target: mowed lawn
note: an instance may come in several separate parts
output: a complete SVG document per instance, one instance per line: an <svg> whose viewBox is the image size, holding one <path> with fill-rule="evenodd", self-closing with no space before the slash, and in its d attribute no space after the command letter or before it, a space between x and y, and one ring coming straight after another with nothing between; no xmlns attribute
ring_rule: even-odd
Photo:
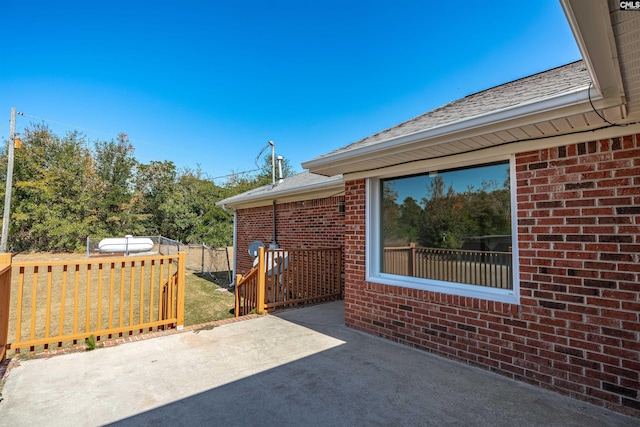
<svg viewBox="0 0 640 427"><path fill-rule="evenodd" d="M223 319L233 317L234 299L234 294L226 289L228 279L226 274L219 274L219 279L209 274L202 274L187 270L185 288L185 326L201 324ZM19 254L13 257L13 262L42 262L43 265L52 261L65 261L74 262L87 260L85 254L33 253L31 254ZM9 333L9 342L15 341L17 306L17 279L18 273L14 267L12 285ZM131 310L135 320L138 316L142 309L143 316L148 316L149 292L143 294L141 302L139 296L139 291L135 291ZM46 292L39 290L37 296L36 322L39 327L43 327L47 315ZM85 287L82 283L78 288L79 293L78 316L81 326L86 318L87 307ZM23 317L21 336L25 339L25 330L28 326L25 322L26 314L24 310L31 311L30 294L26 288L23 292ZM49 319L59 318L60 302L52 304L49 315ZM104 326L106 321L107 291L104 287L102 298L104 308L102 316ZM55 269L52 280L54 289L57 283L62 283L62 273L56 273ZM90 308L93 323L95 320L95 301ZM73 309L71 304L67 302L65 319ZM65 321L65 334L70 333L71 322ZM124 311L125 323L128 324L128 304ZM65 300L72 301L71 294L71 283ZM90 293L95 296L95 284ZM118 301L118 286L114 300ZM113 316L117 317L117 308ZM105 259L106 264L112 260ZM146 274L150 274L148 266ZM71 276L66 281L71 282ZM51 335L56 335L52 329ZM216 282L224 285L219 286Z"/></svg>

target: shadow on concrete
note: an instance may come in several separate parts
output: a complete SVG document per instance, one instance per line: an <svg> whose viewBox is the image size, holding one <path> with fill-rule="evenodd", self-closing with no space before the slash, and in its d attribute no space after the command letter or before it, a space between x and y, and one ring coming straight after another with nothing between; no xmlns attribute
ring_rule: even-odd
<svg viewBox="0 0 640 427"><path fill-rule="evenodd" d="M565 426L637 426L639 421L578 401L400 345L343 327L343 302L338 302L309 308L281 312L274 316L308 329L309 334L325 334L343 343L311 355L136 415L111 424L117 426L162 425L205 425L220 426L251 425L274 426L385 426L463 425L520 426L548 425Z"/></svg>

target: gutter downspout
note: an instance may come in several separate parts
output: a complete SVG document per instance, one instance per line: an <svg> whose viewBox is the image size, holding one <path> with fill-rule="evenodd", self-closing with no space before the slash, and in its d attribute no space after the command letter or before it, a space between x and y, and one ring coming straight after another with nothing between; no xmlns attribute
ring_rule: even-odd
<svg viewBox="0 0 640 427"><path fill-rule="evenodd" d="M276 200L273 200L273 242L270 246L270 249L278 249L279 247L277 241L277 235L276 212ZM283 159L282 155L277 157L278 164L278 168L279 172L277 184L282 184L283 180L283 174L282 163ZM276 185L275 176L275 160L273 166L273 187L277 186ZM272 160L274 160L275 151L272 155Z"/></svg>
<svg viewBox="0 0 640 427"><path fill-rule="evenodd" d="M225 204L222 205L223 210L228 212L231 211L234 213L233 241L233 268L232 272L231 281L228 285L229 289L235 286L235 280L237 268L237 222L238 224L237 217L237 211L233 208L230 207Z"/></svg>
<svg viewBox="0 0 640 427"><path fill-rule="evenodd" d="M271 246L270 244L270 249L278 249L277 236L276 212L276 200L273 200L273 240Z"/></svg>
<svg viewBox="0 0 640 427"><path fill-rule="evenodd" d="M230 288L235 285L236 276L237 268L237 258L238 260L237 251L237 213L234 208L234 217L233 240L233 269L231 278L231 282L228 287Z"/></svg>

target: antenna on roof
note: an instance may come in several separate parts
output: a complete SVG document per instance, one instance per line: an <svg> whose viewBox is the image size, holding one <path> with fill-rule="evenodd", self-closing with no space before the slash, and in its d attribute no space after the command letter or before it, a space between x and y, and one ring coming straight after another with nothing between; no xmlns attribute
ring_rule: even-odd
<svg viewBox="0 0 640 427"><path fill-rule="evenodd" d="M271 160L272 172L272 185L274 186L276 185L275 172L275 145L273 141L269 141L268 144L271 146L272 150Z"/></svg>
<svg viewBox="0 0 640 427"><path fill-rule="evenodd" d="M276 168L275 147L275 143L270 140L266 146L262 148L262 149L258 155L255 160L256 167L261 170L261 167L258 162L260 158L264 152L268 147L271 147L271 158L272 180L272 186L276 186ZM282 176L282 173L279 174Z"/></svg>

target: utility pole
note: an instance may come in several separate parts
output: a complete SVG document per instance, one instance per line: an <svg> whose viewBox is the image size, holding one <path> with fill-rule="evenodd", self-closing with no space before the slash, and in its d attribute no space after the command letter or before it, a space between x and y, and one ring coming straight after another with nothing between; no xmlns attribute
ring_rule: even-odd
<svg viewBox="0 0 640 427"><path fill-rule="evenodd" d="M7 246L9 226L9 222L11 201L12 185L14 161L15 135L15 131L16 111L15 107L11 107L10 132L10 138L8 144L8 158L5 195L3 216L2 231L0 242L0 253L7 253Z"/></svg>

